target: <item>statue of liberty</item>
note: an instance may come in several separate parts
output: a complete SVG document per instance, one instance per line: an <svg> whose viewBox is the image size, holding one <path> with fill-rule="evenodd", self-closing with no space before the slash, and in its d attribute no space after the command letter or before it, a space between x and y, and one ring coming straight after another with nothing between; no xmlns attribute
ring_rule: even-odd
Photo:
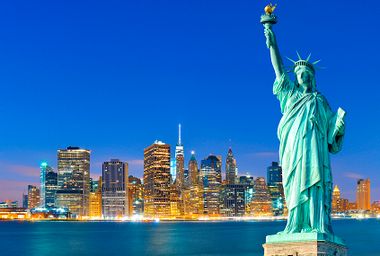
<svg viewBox="0 0 380 256"><path fill-rule="evenodd" d="M282 234L299 233L320 233L333 235L331 223L332 178L329 153L338 153L341 149L345 130L344 119L345 112L339 108L336 114L332 111L325 97L317 91L315 76L315 63L310 63L310 55L304 60L298 55L298 61L292 61L295 81L291 80L285 70L274 33L271 27L276 23L276 17L272 14L274 6L267 6L265 10L267 14L262 16L261 21L264 25L267 46L270 51L271 60L276 76L272 91L277 97L280 103L281 111L283 115L278 126L278 137L280 142L279 155L283 173L283 182L285 197L288 209L288 218L286 227Z"/></svg>

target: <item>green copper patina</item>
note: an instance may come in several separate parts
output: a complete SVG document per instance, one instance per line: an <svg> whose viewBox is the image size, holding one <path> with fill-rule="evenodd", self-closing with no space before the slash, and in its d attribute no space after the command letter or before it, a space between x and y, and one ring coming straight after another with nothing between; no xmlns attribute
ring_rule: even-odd
<svg viewBox="0 0 380 256"><path fill-rule="evenodd" d="M273 92L277 97L280 103L281 111L283 115L278 127L278 137L280 141L279 155L283 173L283 183L286 202L288 209L288 220L285 230L272 239L283 239L284 235L292 236L296 233L317 233L326 234L322 237L334 237L331 225L331 217L332 179L329 154L341 151L345 127L344 120L345 112L339 108L336 114L332 111L325 97L317 91L315 77L315 63L309 62L310 56L306 59L302 59L299 55L299 60L293 61L295 81L290 80L284 67L272 26L278 21L273 13L273 6L265 9L266 14L262 15L261 20L265 28L266 43L270 51L270 55L276 77L273 87ZM297 235L302 240L302 235Z"/></svg>

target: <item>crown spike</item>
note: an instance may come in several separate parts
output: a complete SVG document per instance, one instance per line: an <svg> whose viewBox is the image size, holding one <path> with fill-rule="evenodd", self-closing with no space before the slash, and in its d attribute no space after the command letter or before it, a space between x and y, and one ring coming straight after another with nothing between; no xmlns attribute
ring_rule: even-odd
<svg viewBox="0 0 380 256"><path fill-rule="evenodd" d="M298 52L299 51L296 51L297 57L298 55L299 60L302 60L302 58Z"/></svg>
<svg viewBox="0 0 380 256"><path fill-rule="evenodd" d="M308 62L310 60L311 54L312 53L310 53L307 58L306 61Z"/></svg>
<svg viewBox="0 0 380 256"><path fill-rule="evenodd" d="M296 62L296 61L286 56L287 59L295 64Z"/></svg>
<svg viewBox="0 0 380 256"><path fill-rule="evenodd" d="M314 65L320 62L322 60L318 60L312 63Z"/></svg>

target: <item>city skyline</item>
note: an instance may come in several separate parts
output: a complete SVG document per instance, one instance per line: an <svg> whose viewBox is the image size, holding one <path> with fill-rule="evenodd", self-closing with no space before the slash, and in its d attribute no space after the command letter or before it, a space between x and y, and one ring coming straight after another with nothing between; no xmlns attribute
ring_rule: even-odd
<svg viewBox="0 0 380 256"><path fill-rule="evenodd" d="M222 2L164 3L110 3L105 6L96 1L90 6L85 4L57 3L34 4L24 1L25 8L20 8L14 3L3 3L0 32L0 81L3 99L0 103L3 124L0 128L0 199L4 200L13 197L20 199L28 184L38 184L40 163L45 160L56 169L56 150L70 145L88 148L92 151L91 176L100 176L102 162L108 159L117 158L128 162L131 174L142 177L143 165L143 148L158 139L170 144L173 152L177 139L177 123L183 124L182 136L185 147L185 164L189 159L191 150L195 150L199 162L211 153L225 157L228 148L232 147L240 173L250 172L254 176L265 176L266 167L273 161L278 161L276 129L281 115L277 101L272 94L272 85L274 78L263 42L262 26L257 19L266 3L245 1L239 4ZM369 15L365 20L357 18L357 3L346 2L343 11L340 3L325 1L315 4L297 0L291 3L280 1L277 10L281 21L277 30L282 54L293 58L297 49L303 57L312 51L312 58L321 59L320 65L329 69L317 71L317 88L328 98L333 109L340 105L347 111L347 134L342 152L331 160L334 183L339 185L344 197L354 199L357 179L371 178L373 200L380 198L380 178L377 174L380 167L380 123L375 117L380 115L377 99L380 89L372 81L377 65L374 61L380 57L378 52L370 49L366 35L371 34L371 45L378 45L380 37L375 33L378 22L375 15ZM299 25L298 31L279 29ZM325 42L328 36L337 47L331 47L331 42Z"/></svg>
<svg viewBox="0 0 380 256"><path fill-rule="evenodd" d="M239 172L237 167L238 163L233 155L231 146L225 154L226 155L218 154L210 154L203 156L196 156L195 150L191 150L184 162L185 164L184 169L188 171L187 163L190 163L194 156L198 157L201 161L197 166L201 171L201 162L205 161L211 157L218 158L220 162L220 182L225 181L228 185L227 164L229 157L233 157L237 175L236 178L238 181L239 177L248 175L254 179L266 177L268 184L271 183L268 172L269 168L273 168L273 164L277 164L279 168L277 161L273 161L267 164L263 175L257 175L246 172ZM38 172L38 176L34 182L30 182L26 185L29 186L35 187L40 191L41 177L42 173L40 169L45 169L47 167L56 173L58 172L59 158L56 160L57 164L56 166L52 165L45 160L40 162L40 166L35 168ZM352 201L356 201L357 197L357 183L363 179L358 177L353 184L352 185L356 188L351 191L342 191L342 195ZM155 140L152 145L159 144L167 145L171 149L170 157L171 161L176 159L175 149L180 145L182 151L185 145L177 142L176 147L158 140ZM0 201L4 201L8 200L18 201L21 206L23 195L28 193L28 189L24 188L21 193L11 198L1 197L3 194L0 187ZM60 152L70 150L77 150L93 154L91 150L69 145L67 148L57 150L59 157ZM100 172L90 173L91 179L96 180L102 176L104 165L109 160L105 159L101 165ZM144 177L144 173L140 176L133 172L128 172L132 177L136 177L143 181ZM371 192L371 201L379 201L378 197ZM171 184L178 186L177 180L171 180ZM334 181L334 185L341 187L339 181ZM122 160L128 167L129 161L127 160ZM119 161L119 159L109 158L113 161ZM376 190L376 188L371 188L371 191ZM91 160L87 164L92 165ZM372 179L372 177L368 177L365 179ZM354 196L347 196L352 194Z"/></svg>

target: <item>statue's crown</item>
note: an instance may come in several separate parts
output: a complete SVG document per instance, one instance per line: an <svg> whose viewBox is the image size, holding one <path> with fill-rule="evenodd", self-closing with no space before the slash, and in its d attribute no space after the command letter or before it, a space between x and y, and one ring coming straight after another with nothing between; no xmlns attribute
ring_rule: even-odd
<svg viewBox="0 0 380 256"><path fill-rule="evenodd" d="M302 59L298 52L297 51L298 60L296 61L289 58L288 58L294 65L293 70L295 71L297 67L299 67L304 66L308 68L314 73L315 73L315 67L314 65L318 63L320 60L313 62L314 63L309 62L311 55L310 53L309 55L306 59Z"/></svg>
<svg viewBox="0 0 380 256"><path fill-rule="evenodd" d="M309 62L306 60L299 60L295 62L294 65L294 70L299 66L305 66L312 70L314 74L315 70L313 64Z"/></svg>

